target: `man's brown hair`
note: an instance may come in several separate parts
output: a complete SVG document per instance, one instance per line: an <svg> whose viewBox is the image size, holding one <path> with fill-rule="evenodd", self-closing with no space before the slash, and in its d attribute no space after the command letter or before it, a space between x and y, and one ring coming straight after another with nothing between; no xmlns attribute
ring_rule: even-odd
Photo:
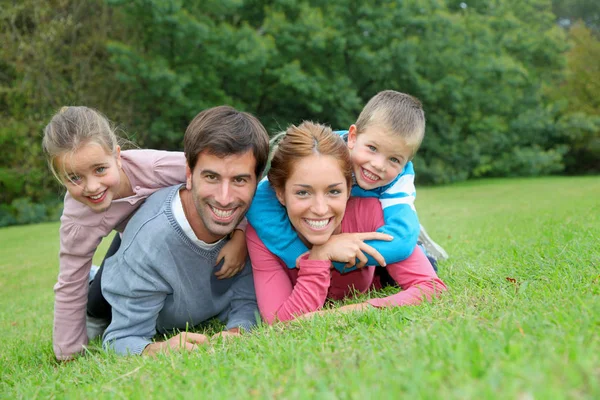
<svg viewBox="0 0 600 400"><path fill-rule="evenodd" d="M200 112L187 127L184 138L184 150L189 168L193 171L200 153L206 150L211 154L221 157L233 154L240 154L251 150L256 160L255 178L259 179L266 165L269 151L269 138L265 128L256 117L248 113L239 111L229 106L218 106Z"/></svg>

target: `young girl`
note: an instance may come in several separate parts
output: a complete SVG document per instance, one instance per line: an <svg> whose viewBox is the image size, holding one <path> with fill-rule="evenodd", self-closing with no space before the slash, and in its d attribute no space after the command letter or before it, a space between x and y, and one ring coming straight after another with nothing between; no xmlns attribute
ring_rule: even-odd
<svg viewBox="0 0 600 400"><path fill-rule="evenodd" d="M53 346L57 360L67 360L81 352L88 341L86 330L86 306L88 302L88 279L94 254L102 239L114 230L122 232L131 216L148 196L161 188L184 183L186 164L184 153L150 150L135 150L121 151L117 138L107 119L96 110L85 107L63 107L51 120L45 128L42 145L48 159L49 167L53 174L67 189L60 229L60 260L58 281L54 287L55 295ZM223 267L215 274L221 279L231 277L242 269L246 257L244 223L240 225L219 255L219 261L224 259ZM111 310L99 292L100 287L97 283L95 296L90 296L94 303L94 308ZM113 242L111 252L117 251Z"/></svg>

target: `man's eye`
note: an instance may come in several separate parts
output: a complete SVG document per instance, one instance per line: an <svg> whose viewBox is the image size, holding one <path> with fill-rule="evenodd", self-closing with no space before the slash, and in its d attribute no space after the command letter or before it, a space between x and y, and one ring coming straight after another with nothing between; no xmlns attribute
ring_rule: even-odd
<svg viewBox="0 0 600 400"><path fill-rule="evenodd" d="M244 178L235 178L234 181L235 183L242 184L247 182L248 181Z"/></svg>
<svg viewBox="0 0 600 400"><path fill-rule="evenodd" d="M210 181L212 181L217 180L217 176L215 175L205 175L205 178Z"/></svg>

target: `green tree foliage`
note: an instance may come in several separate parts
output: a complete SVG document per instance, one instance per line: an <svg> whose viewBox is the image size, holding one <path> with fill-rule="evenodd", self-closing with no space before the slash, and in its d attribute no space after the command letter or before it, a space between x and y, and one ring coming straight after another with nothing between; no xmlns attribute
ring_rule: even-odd
<svg viewBox="0 0 600 400"><path fill-rule="evenodd" d="M17 219L15 200L22 196L36 203L56 198L57 188L46 171L40 147L41 130L54 111L64 104L83 104L97 108L124 127L139 146L180 150L184 129L193 116L205 108L226 103L257 115L272 133L307 118L343 129L355 121L365 101L380 90L393 89L413 94L423 101L428 119L427 136L415 160L419 182L442 183L487 176L539 175L553 173L593 170L589 162L577 163L597 141L598 111L593 88L584 77L597 72L589 61L597 50L575 27L570 33L574 45L568 54L567 32L558 25L551 8L570 1L530 0L400 0L186 0L62 0L13 2L0 0L0 116L0 144L7 155L0 163L1 204L12 206L11 218Z"/></svg>

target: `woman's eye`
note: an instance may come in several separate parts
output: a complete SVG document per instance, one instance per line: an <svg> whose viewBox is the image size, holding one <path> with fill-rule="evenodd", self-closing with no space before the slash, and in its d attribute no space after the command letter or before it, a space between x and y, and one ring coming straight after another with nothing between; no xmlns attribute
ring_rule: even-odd
<svg viewBox="0 0 600 400"><path fill-rule="evenodd" d="M304 197L308 195L308 192L304 190L299 190L301 191L297 191L296 194L298 196Z"/></svg>
<svg viewBox="0 0 600 400"><path fill-rule="evenodd" d="M334 195L338 195L342 193L342 191L338 189L332 189L330 192L330 194Z"/></svg>

